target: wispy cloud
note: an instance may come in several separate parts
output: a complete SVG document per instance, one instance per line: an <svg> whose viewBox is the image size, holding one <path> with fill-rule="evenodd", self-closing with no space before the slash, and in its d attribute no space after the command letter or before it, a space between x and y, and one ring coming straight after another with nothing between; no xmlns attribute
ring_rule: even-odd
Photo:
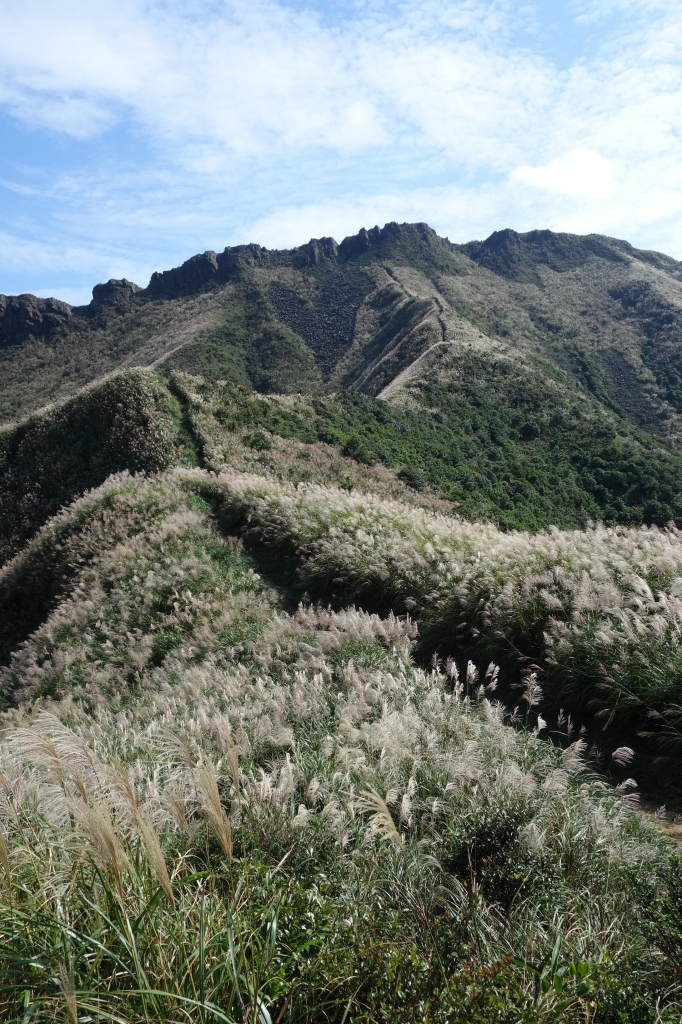
<svg viewBox="0 0 682 1024"><path fill-rule="evenodd" d="M585 0L547 5L498 0L367 2L334 6L254 0L120 0L116 5L80 0L5 1L0 36L0 105L34 140L32 171L6 157L0 171L10 188L6 232L35 241L47 230L69 252L92 251L92 271L125 264L146 272L200 249L248 239L282 245L299 244L312 234L337 234L387 219L425 219L455 239L484 235L502 225L602 231L682 256L682 23L677 2L662 0ZM574 55L563 64L546 41L556 15L572 26ZM40 155L40 139L50 140L50 163ZM79 259L73 262L74 276L86 273Z"/></svg>

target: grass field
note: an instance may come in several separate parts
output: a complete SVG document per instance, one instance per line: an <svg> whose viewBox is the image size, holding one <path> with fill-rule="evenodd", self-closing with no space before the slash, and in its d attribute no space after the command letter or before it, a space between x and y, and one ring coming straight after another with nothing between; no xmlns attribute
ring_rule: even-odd
<svg viewBox="0 0 682 1024"><path fill-rule="evenodd" d="M0 1011L6 1020L231 1021L674 1021L680 1018L680 858L658 827L639 815L631 781L607 785L579 735L546 740L553 684L526 672L513 710L497 700L514 675L508 661L487 664L503 623L519 646L532 611L555 646L599 643L586 624L612 630L611 646L628 660L629 626L665 646L674 627L673 608L643 592L645 576L669 596L682 550L677 534L653 530L511 535L371 495L250 475L182 469L147 478L118 475L59 514L0 573L0 594L15 654L1 677L6 710L1 744L0 931L4 961ZM470 635L451 659L424 664L424 638L456 634L462 621ZM15 596L25 588L53 595L30 623ZM296 600L303 591L333 598L333 607ZM612 750L614 767L627 767L631 753ZM497 580L487 607L477 595ZM562 578L550 579L549 564L564 566ZM478 644L482 660L461 652Z"/></svg>

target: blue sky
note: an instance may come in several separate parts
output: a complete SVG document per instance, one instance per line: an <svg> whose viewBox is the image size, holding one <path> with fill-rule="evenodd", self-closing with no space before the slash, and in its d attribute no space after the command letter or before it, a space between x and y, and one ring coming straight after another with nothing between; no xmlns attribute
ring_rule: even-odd
<svg viewBox="0 0 682 1024"><path fill-rule="evenodd" d="M424 220L455 241L481 238L504 226L606 233L682 258L682 17L679 0L557 0L553 2L393 0L116 0L3 0L0 16L0 292L53 295L75 303L88 301L93 283L122 275L146 285L152 271L176 265L198 251L249 241L285 248L324 234L337 238L387 220Z"/></svg>

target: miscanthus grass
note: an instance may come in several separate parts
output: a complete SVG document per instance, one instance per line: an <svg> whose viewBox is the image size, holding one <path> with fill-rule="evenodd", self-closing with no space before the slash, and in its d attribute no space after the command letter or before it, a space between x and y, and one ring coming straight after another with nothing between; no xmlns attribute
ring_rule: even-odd
<svg viewBox="0 0 682 1024"><path fill-rule="evenodd" d="M638 813L631 782L609 789L590 772L580 738L561 750L544 741L537 682L530 678L519 700L516 730L496 696L506 668L478 668L461 658L420 668L413 656L419 633L412 616L304 604L288 612L229 525L256 531L305 566L345 561L347 579L359 578L359 564L393 566L399 552L417 612L437 605L417 588L431 573L427 544L453 555L466 526L362 498L308 488L276 490L252 478L217 479L191 472L147 480L122 477L80 500L4 570L1 583L58 567L62 580L47 616L2 671L6 709L0 746L0 1017L18 1021L335 1021L674 1021L680 1013L680 863L663 834ZM472 565L492 556L491 550L460 547ZM223 530L217 529L207 499L219 496ZM668 535L651 534L650 563Z"/></svg>
<svg viewBox="0 0 682 1024"><path fill-rule="evenodd" d="M595 716L600 723L654 734L665 753L678 751L682 737L682 647L682 534L676 529L605 527L597 525L586 531L502 532L490 524L476 524L364 494L311 485L289 486L260 477L228 473L202 483L187 476L185 486L197 486L216 505L225 525L277 557L287 556L296 567L298 589L313 597L418 616L423 646L445 652L468 651L480 659L493 658L507 667L540 671L547 709Z"/></svg>

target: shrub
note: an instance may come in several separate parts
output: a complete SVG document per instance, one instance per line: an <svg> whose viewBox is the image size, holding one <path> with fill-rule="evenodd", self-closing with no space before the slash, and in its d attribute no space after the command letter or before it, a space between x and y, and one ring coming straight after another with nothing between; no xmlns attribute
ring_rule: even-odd
<svg viewBox="0 0 682 1024"><path fill-rule="evenodd" d="M418 491L424 490L427 485L427 480L423 471L417 467L411 466L406 466L399 471L398 478L404 481L409 486Z"/></svg>

